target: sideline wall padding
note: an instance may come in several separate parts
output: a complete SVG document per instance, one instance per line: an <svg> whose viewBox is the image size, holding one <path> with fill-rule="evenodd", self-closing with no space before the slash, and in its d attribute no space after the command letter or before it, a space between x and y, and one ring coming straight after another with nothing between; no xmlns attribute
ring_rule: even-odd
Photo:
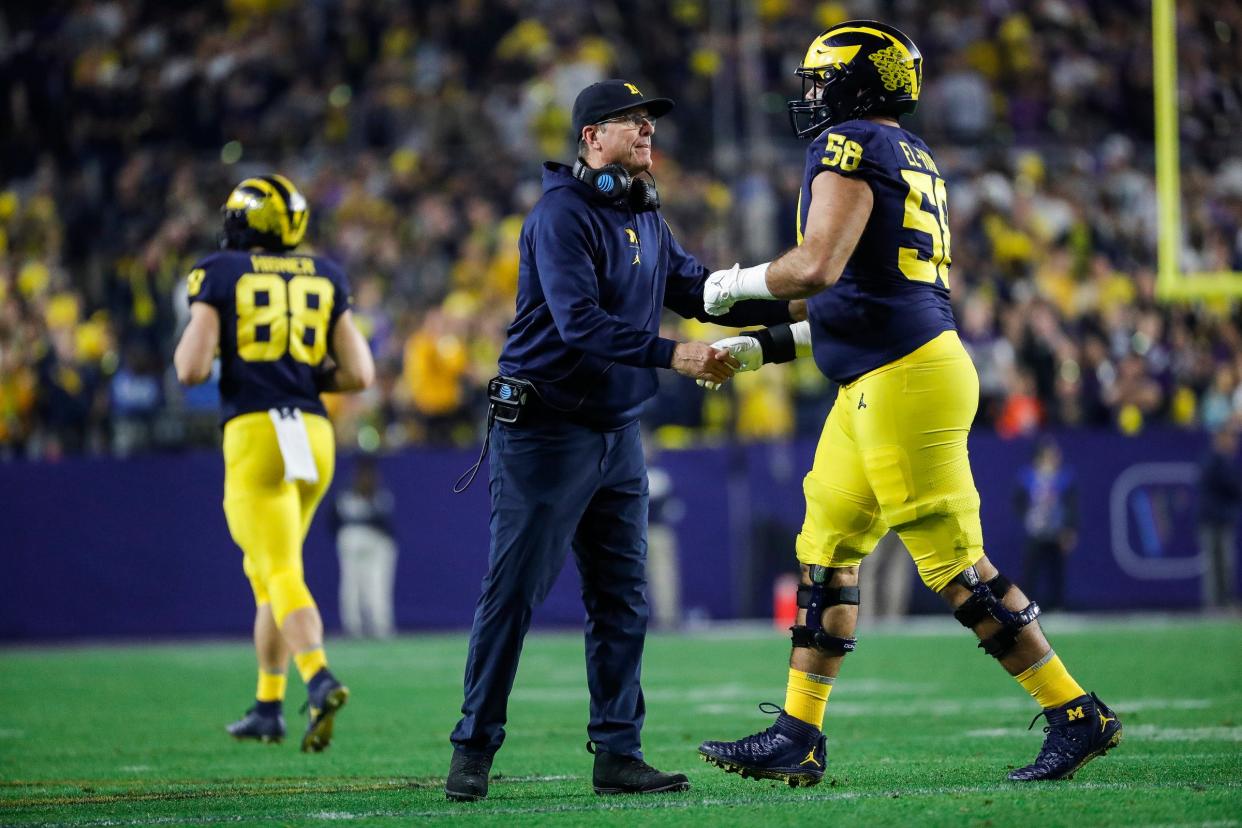
<svg viewBox="0 0 1242 828"><path fill-rule="evenodd" d="M75 459L52 464L0 463L0 641L249 634L253 612L251 596L222 514L222 461L217 453L197 452L126 459ZM1073 610L1177 609L1197 606L1199 593L1195 543L1193 468L1208 447L1205 435L1170 430L1146 432L1135 438L1086 431L1059 436L1066 462L1077 471L1083 519L1077 549L1071 560L1066 601ZM682 605L693 616L711 618L762 617L770 614L772 576L794 568L793 539L802 521L801 481L815 450L811 440L783 444L737 445L663 453L652 460L671 475L681 516L674 524L680 549ZM475 450L412 449L383 459L381 469L397 500L399 545L396 606L398 624L402 629L468 628L486 563L488 530L486 467L466 494L451 495L451 484L476 456ZM972 461L982 500L986 551L1015 580L1021 576L1021 526L1011 504L1016 473L1030 458L1032 444L978 433L971 440ZM306 577L330 628L337 627L337 563L324 507L306 540ZM583 617L572 557L535 623L577 626ZM352 478L352 458L341 457L330 497ZM915 609L935 606L920 596Z"/></svg>

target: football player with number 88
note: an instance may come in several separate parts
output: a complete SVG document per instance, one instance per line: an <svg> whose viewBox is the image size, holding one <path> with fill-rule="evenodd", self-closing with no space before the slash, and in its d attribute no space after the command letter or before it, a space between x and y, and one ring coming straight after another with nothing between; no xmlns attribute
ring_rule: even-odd
<svg viewBox="0 0 1242 828"><path fill-rule="evenodd" d="M322 751L331 741L335 715L350 693L327 668L321 616L303 578L302 546L309 524L333 476L335 441L319 392L360 390L370 385L375 371L369 347L351 319L347 279L337 264L323 257L292 253L304 236L310 213L304 198L286 177L270 175L245 179L231 192L223 208L222 250L199 261L186 278L191 317L173 356L178 377L185 384L198 384L211 377L213 360L219 351L225 473L224 510L231 535L243 553L243 567L256 598L254 636L259 672L255 706L225 730L236 738L275 742L284 738L283 702L288 661L291 655L308 689L308 723L301 742L302 751Z"/></svg>

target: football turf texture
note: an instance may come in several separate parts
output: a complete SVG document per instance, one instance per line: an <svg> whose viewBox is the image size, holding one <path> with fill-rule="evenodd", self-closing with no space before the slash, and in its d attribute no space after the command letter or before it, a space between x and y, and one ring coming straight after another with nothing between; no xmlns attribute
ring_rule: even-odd
<svg viewBox="0 0 1242 828"><path fill-rule="evenodd" d="M702 739L736 739L770 724L756 703L783 700L788 638L780 632L752 627L650 635L644 667L646 759L658 768L688 772L693 787L685 794L597 797L591 791L592 757L584 750L587 706L581 635L537 632L528 638L511 701L507 744L496 757L489 799L479 803L446 803L442 787L451 752L447 737L458 715L465 648L464 635L411 635L387 642L328 641L331 665L353 692L326 753L305 755L297 749L306 720L296 712L306 694L294 673L284 709L290 732L281 745L234 742L222 728L250 705L254 689L253 652L245 642L2 649L0 663L0 824L131 825L235 824L312 825L504 824L785 825L834 824L948 826L1237 826L1242 818L1242 625L1235 620L1051 618L1044 625L1074 676L1119 712L1126 730L1120 747L1084 767L1071 782L1018 784L1004 781L1006 770L1032 760L1042 740L1040 723L1026 731L1035 704L950 620L859 630L859 650L848 658L828 707L828 766L823 783L808 789L742 779L700 762L695 750Z"/></svg>

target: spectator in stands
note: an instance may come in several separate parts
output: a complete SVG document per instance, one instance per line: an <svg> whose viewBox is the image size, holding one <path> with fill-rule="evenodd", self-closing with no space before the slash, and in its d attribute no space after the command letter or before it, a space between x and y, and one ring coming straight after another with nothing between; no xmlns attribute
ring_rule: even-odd
<svg viewBox="0 0 1242 828"><path fill-rule="evenodd" d="M4 8L0 120L0 342L9 376L35 376L48 354L47 309L72 301L79 324L99 325L112 347L95 356L79 342L72 363L98 392L91 416L65 419L64 396L55 385L3 396L8 423L0 442L8 455L127 449L126 431L109 430L112 378L130 345L167 365L178 310L170 295L194 252L214 238L214 197L258 158L289 169L320 208L314 235L358 277L358 324L373 315L372 346L401 373L410 318L463 294L480 309L458 333L472 365L494 363L504 332L478 318L513 302L518 228L538 193L538 163L563 152L573 90L635 63L637 42L654 83L684 89L685 116L662 144L664 208L688 251L713 261L791 245L797 228L776 205L796 202L797 171L773 164L782 140L765 121L748 122L740 142L722 90L775 89L788 69L784 58L805 30L833 23L838 5L758 4L758 60L725 60L741 48L741 32L713 30L685 4L640 2L628 37L602 39L598 21L576 9L486 0L465 4L230 3L221 17L208 5L85 3L50 10L20 2ZM1237 363L1242 339L1234 309L1208 306L1188 311L1155 304L1151 296L1156 230L1150 113L1129 103L1151 97L1150 26L1109 3L907 7L910 29L938 31L945 69L927 76L925 96L971 104L921 110L919 131L938 146L954 192L954 280L991 305L992 330L973 343L969 319L961 326L986 388L980 425L994 426L1023 375L995 369L1008 360L1035 379L1035 398L1049 423L1105 428L1153 424L1216 421L1220 400L1205 410L1214 363ZM1218 22L1239 31L1239 15L1223 8L1179 21L1184 70L1182 114L1188 270L1242 268L1242 158L1232 131L1241 99L1235 43L1216 36ZM356 413L393 444L428 439L403 383L388 382ZM773 373L741 401L793 401L799 424L817 428L829 388ZM736 427L765 440L788 431L755 427L755 418L705 414L684 440ZM184 400L170 392L159 404L161 422L190 440L214 440L211 431L186 426ZM1104 400L1132 350L1144 363L1119 389L1147 399L1154 381L1160 402ZM470 430L435 422L430 439L463 440ZM465 373L458 407L469 406L479 373ZM1065 48L1056 61L1035 59L1052 39Z"/></svg>
<svg viewBox="0 0 1242 828"><path fill-rule="evenodd" d="M1014 381L997 420L997 432L1003 437L1008 438L1033 435L1040 427L1044 418L1043 408L1036 394L1035 382L1030 372L1023 369L1015 369L1014 374Z"/></svg>
<svg viewBox="0 0 1242 828"><path fill-rule="evenodd" d="M467 345L460 333L462 324L437 307L427 312L422 324L407 340L404 359L406 387L426 442L440 445L451 442L453 429L460 420L464 399L463 383L468 365Z"/></svg>
<svg viewBox="0 0 1242 828"><path fill-rule="evenodd" d="M120 366L109 381L109 394L113 450L120 456L147 449L154 443L156 420L163 398L162 373L151 352L132 344L127 350Z"/></svg>

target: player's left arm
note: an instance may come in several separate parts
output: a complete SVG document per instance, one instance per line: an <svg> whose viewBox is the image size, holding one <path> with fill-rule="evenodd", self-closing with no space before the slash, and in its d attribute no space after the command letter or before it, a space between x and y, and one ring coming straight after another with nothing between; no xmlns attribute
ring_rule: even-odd
<svg viewBox="0 0 1242 828"><path fill-rule="evenodd" d="M211 376L212 364L219 346L220 332L220 318L218 310L212 305L202 301L194 301L190 307L190 319L175 350L174 364L178 380L185 385L197 385L207 380Z"/></svg>
<svg viewBox="0 0 1242 828"><path fill-rule="evenodd" d="M351 310L347 309L341 313L333 327L331 342L333 364L327 367L316 381L320 392L351 392L364 390L373 383L375 372L374 360L368 342L353 322Z"/></svg>
<svg viewBox="0 0 1242 828"><path fill-rule="evenodd" d="M335 299L328 328L329 355L317 366L315 377L316 390L321 393L347 393L365 390L375 381L375 366L369 343L355 323L352 313L352 298L349 280L345 272L332 260L317 257L317 266L333 283Z"/></svg>
<svg viewBox="0 0 1242 828"><path fill-rule="evenodd" d="M861 178L847 177L831 171L824 171L813 179L803 242L772 262L744 269L736 265L732 269L711 274L704 291L705 306L708 313L718 315L727 311L735 301L757 298L780 299L803 299L814 295L836 283L862 235L874 204L874 197L868 183Z"/></svg>

